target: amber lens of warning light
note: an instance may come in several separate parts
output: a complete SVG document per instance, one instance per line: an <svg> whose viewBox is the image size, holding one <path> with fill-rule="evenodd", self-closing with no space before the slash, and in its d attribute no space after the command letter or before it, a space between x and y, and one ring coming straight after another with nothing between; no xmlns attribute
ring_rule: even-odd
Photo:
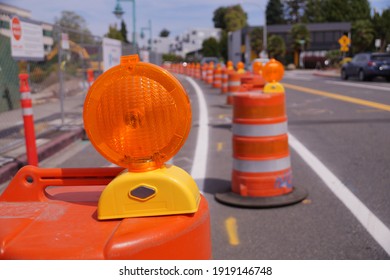
<svg viewBox="0 0 390 280"><path fill-rule="evenodd" d="M262 70L263 78L268 82L278 82L281 80L282 80L284 73L284 68L282 64L278 61L274 59L270 59L270 61L264 66Z"/></svg>
<svg viewBox="0 0 390 280"><path fill-rule="evenodd" d="M138 61L138 55L122 57L120 65L113 67L100 76L90 89L86 98L84 108L84 124L86 132L92 144L105 158L114 163L135 172L157 169L177 153L184 143L189 133L191 121L191 113L190 102L184 88L175 77L165 70L155 65Z"/></svg>

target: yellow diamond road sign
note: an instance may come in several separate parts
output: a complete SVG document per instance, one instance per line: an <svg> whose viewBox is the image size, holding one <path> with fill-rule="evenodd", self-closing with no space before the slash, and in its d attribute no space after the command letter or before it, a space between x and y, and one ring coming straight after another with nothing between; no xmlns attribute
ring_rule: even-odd
<svg viewBox="0 0 390 280"><path fill-rule="evenodd" d="M343 35L338 41L340 45L340 51L345 52L347 52L349 50L348 46L351 42L351 40L345 35Z"/></svg>
<svg viewBox="0 0 390 280"><path fill-rule="evenodd" d="M341 46L346 46L350 44L351 42L351 40L345 35L343 35L338 41Z"/></svg>

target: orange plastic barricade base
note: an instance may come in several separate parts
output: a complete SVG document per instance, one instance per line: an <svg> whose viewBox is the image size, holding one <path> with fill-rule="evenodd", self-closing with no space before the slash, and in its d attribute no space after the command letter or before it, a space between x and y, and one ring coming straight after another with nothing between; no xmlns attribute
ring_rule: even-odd
<svg viewBox="0 0 390 280"><path fill-rule="evenodd" d="M31 166L26 166L20 170L0 197L0 259L155 259L211 259L210 219L207 201L202 196L197 213L166 216L133 218L99 221L97 217L97 205L100 194L105 186L123 170L123 168L99 168L65 169L58 168L44 169Z"/></svg>

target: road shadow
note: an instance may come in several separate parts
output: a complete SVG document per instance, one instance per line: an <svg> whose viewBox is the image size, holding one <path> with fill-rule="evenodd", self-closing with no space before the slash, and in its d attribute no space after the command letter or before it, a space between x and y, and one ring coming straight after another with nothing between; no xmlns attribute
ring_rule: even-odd
<svg viewBox="0 0 390 280"><path fill-rule="evenodd" d="M213 194L219 193L230 192L231 190L231 181L215 178L206 178L204 184L204 192L210 194L215 195Z"/></svg>

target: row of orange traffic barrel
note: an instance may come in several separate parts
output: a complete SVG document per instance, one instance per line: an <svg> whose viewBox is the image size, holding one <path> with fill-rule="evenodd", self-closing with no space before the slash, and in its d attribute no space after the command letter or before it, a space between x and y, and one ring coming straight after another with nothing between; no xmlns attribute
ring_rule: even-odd
<svg viewBox="0 0 390 280"><path fill-rule="evenodd" d="M226 104L232 105L232 160L231 191L226 193L218 193L215 197L217 201L230 205L243 207L258 208L282 206L294 204L306 198L307 194L303 188L294 185L293 181L289 149L285 92L283 87L279 82L283 77L284 69L281 63L272 59L267 64L255 63L251 73L244 70L243 63L239 61L235 72L230 61L225 67L211 63L202 65L196 64L184 66L180 65L173 65L172 71L190 76L200 80L214 88L220 88L220 94L226 94Z"/></svg>

